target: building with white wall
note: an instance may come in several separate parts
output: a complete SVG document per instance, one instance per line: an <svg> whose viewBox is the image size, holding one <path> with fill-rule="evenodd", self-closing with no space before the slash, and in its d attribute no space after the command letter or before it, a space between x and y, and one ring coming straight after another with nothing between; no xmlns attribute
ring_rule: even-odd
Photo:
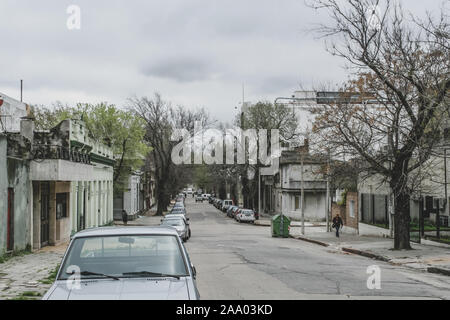
<svg viewBox="0 0 450 320"><path fill-rule="evenodd" d="M20 122L21 118L26 117L30 115L30 107L26 104L10 97L0 92L0 132L4 132L15 133L20 132Z"/></svg>
<svg viewBox="0 0 450 320"><path fill-rule="evenodd" d="M31 170L30 177L33 183L33 248L38 249L43 246L50 245L55 245L69 240L71 234L87 228L102 226L112 223L113 219L113 170L114 160L111 148L101 143L95 142L89 138L84 122L78 119L63 120L59 125L48 131L34 133L34 156L31 162Z"/></svg>
<svg viewBox="0 0 450 320"><path fill-rule="evenodd" d="M304 210L304 215L306 220L313 221L326 221L326 178L322 172L323 166L327 163L327 159L320 155L313 155L309 153L308 141L306 140L304 146L282 151L281 156L278 160L279 168L271 172L265 172L263 169L261 175L262 193L261 198L262 203L261 205L263 212L272 214L277 213L281 213L295 220L301 220L301 204L302 170L303 168Z"/></svg>

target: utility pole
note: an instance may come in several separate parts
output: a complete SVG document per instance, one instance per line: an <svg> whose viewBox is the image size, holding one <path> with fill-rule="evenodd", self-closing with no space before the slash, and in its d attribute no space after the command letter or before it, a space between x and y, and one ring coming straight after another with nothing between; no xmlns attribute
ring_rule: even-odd
<svg viewBox="0 0 450 320"><path fill-rule="evenodd" d="M302 235L305 235L305 231L304 206L304 172L303 174L304 168L304 156L302 152L301 157L301 219L302 223L301 228Z"/></svg>
<svg viewBox="0 0 450 320"><path fill-rule="evenodd" d="M444 148L444 170L445 194L445 199L447 216L450 216L450 204L448 198L447 180L447 168L446 151L448 149Z"/></svg>
<svg viewBox="0 0 450 320"><path fill-rule="evenodd" d="M20 80L20 101L23 102L23 80Z"/></svg>
<svg viewBox="0 0 450 320"><path fill-rule="evenodd" d="M261 181L260 168L258 168L258 214L261 215Z"/></svg>
<svg viewBox="0 0 450 320"><path fill-rule="evenodd" d="M330 232L329 214L330 214L329 210L330 196L330 183L329 179L330 167L330 151L331 150L327 149L328 153L327 166L327 172L326 191L326 203L325 208L326 218L327 232Z"/></svg>

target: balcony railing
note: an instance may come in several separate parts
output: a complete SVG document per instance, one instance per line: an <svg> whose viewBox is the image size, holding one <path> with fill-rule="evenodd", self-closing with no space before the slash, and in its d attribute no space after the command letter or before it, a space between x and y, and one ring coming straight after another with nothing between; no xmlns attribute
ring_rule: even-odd
<svg viewBox="0 0 450 320"><path fill-rule="evenodd" d="M91 164L91 159L89 154L76 151L69 148L64 147L57 145L39 144L35 144L33 147L34 155L34 159L42 159L42 160L46 159L65 160L78 163Z"/></svg>

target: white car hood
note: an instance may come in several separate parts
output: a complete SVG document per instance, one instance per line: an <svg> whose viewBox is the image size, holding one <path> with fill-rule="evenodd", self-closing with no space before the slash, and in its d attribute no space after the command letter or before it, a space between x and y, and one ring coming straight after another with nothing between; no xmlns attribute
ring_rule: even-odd
<svg viewBox="0 0 450 320"><path fill-rule="evenodd" d="M110 279L88 280L82 280L80 284L80 289L73 288L68 289L65 281L58 281L50 291L45 295L44 299L57 300L188 300L189 298L187 281L186 277L179 280L170 278L153 279L141 278L136 279L128 279L114 280Z"/></svg>

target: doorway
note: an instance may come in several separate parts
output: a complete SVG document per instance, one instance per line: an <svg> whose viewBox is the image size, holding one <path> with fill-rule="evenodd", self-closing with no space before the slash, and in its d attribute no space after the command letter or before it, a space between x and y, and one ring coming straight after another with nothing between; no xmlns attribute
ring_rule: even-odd
<svg viewBox="0 0 450 320"><path fill-rule="evenodd" d="M13 251L14 249L14 189L12 188L8 188L8 205L7 226L7 251Z"/></svg>
<svg viewBox="0 0 450 320"><path fill-rule="evenodd" d="M50 200L50 185L47 181L47 183L42 183L41 186L41 247L47 246L49 243L49 222Z"/></svg>

